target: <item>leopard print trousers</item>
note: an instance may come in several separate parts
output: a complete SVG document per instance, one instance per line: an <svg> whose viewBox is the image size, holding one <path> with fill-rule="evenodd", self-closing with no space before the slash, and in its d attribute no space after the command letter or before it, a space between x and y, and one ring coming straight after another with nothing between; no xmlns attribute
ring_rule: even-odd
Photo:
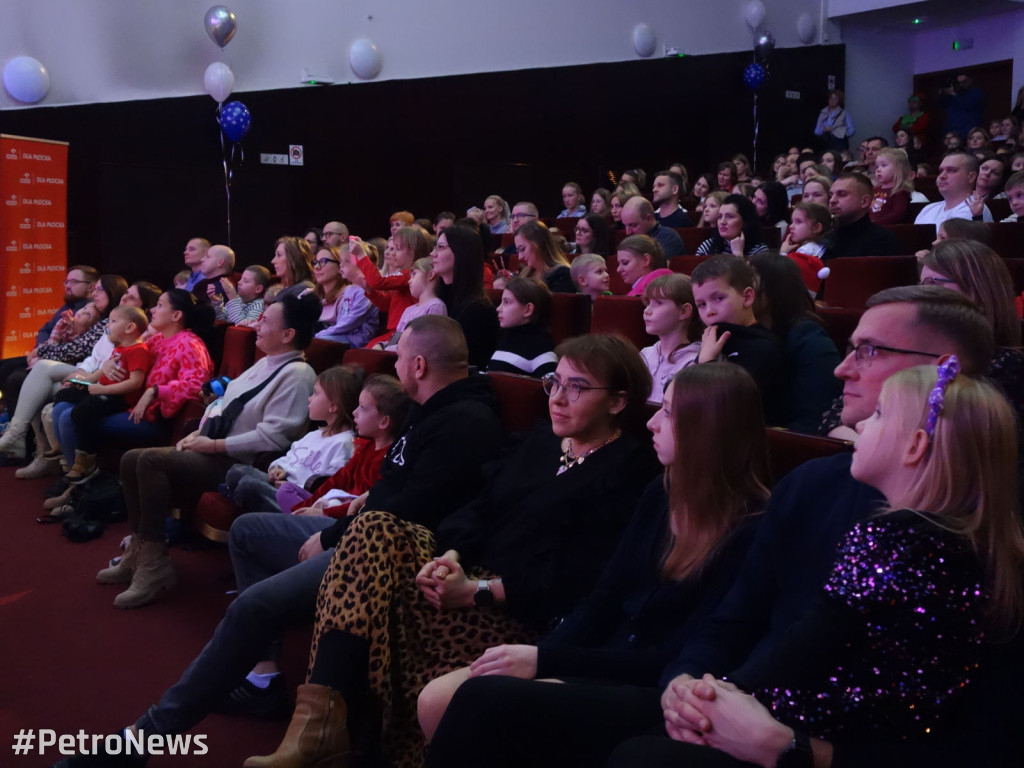
<svg viewBox="0 0 1024 768"><path fill-rule="evenodd" d="M416 701L421 690L431 679L471 663L489 647L507 643L536 643L540 634L505 614L500 607L486 609L470 608L440 613L424 598L414 580L419 571L433 556L436 541L428 528L399 519L388 512L368 511L357 516L346 531L323 578L318 596L316 624L311 649L311 671L321 636L336 629L367 639L369 647L369 686L372 705L383 711L381 742L385 754L397 768L417 768L423 764L424 741L416 717ZM493 578L496 574L474 571L469 578Z"/></svg>

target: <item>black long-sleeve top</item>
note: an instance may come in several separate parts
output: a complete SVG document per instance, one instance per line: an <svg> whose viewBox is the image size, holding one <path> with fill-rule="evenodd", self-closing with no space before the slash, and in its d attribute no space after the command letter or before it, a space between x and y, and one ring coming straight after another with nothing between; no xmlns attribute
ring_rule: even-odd
<svg viewBox="0 0 1024 768"><path fill-rule="evenodd" d="M658 570L670 538L668 497L661 476L649 483L621 541L594 589L559 626L539 643L537 677L581 677L648 686L655 685L664 666L673 658L693 631L713 612L738 575L760 521L759 502L750 506L755 511L747 516L723 539L707 563L696 573L680 581L665 580Z"/></svg>
<svg viewBox="0 0 1024 768"><path fill-rule="evenodd" d="M540 425L493 465L485 492L458 511L446 517L437 530L437 552L455 549L467 573L477 566L502 576L508 613L541 629L567 613L594 585L620 537L642 491L658 469L651 447L626 434L592 453L583 462L558 475L562 453L561 442L548 425Z"/></svg>

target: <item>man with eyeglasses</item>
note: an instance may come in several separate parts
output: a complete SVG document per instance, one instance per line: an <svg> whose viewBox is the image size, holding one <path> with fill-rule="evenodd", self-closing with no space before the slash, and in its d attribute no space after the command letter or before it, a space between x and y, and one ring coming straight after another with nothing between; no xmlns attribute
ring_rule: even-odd
<svg viewBox="0 0 1024 768"><path fill-rule="evenodd" d="M623 740L636 735L616 755L635 764L662 766L687 754L687 765L711 765L678 741L697 738L709 725L687 698L714 699L714 690L700 681L703 674L726 676L743 690L752 690L790 629L803 617L829 575L838 543L855 524L877 513L885 499L876 491L850 476L851 453L806 462L790 473L773 490L769 508L737 581L712 618L690 640L662 676L661 715L669 737L640 736L644 731L623 734ZM835 372L845 382L841 413L842 423L850 429L874 413L884 380L898 371L916 365L933 365L953 353L961 357L965 374L983 374L993 351L992 330L974 303L961 294L929 285L891 288L874 295L850 340L848 353ZM1005 646L992 646L964 694L959 709L942 732L896 744L863 739L813 743L794 730L791 747L782 750L776 765L958 766L968 764L965 754L992 757L985 765L1018 764L1005 756L1020 753L1019 737L1011 724L1020 714L1021 663L1019 638ZM596 712L619 706L639 707L637 689L618 692L618 702L596 694L590 707ZM588 727L603 727L604 723L589 722ZM792 747L804 743L804 752Z"/></svg>
<svg viewBox="0 0 1024 768"><path fill-rule="evenodd" d="M99 277L99 273L93 266L77 265L70 268L63 283L64 293L62 305L39 330L36 337L36 346L46 343L60 318L67 313L74 314L88 303ZM3 405L8 414L14 414L21 386L27 374L27 360L24 356L0 360L0 393L3 399ZM23 447L14 454L16 458L24 457Z"/></svg>
<svg viewBox="0 0 1024 768"><path fill-rule="evenodd" d="M514 234L522 225L528 222L539 218L539 211L534 203L527 201L523 201L515 204L510 215L511 225L510 233ZM507 246L496 251L505 256L511 256L517 252L513 241Z"/></svg>
<svg viewBox="0 0 1024 768"><path fill-rule="evenodd" d="M330 221L324 225L322 243L323 247L339 248L347 243L350 235L349 230L345 224L339 221Z"/></svg>

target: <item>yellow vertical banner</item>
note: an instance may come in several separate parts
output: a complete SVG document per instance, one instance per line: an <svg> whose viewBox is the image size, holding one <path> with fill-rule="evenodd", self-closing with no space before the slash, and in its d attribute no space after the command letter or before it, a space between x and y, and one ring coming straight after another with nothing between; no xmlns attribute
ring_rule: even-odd
<svg viewBox="0 0 1024 768"><path fill-rule="evenodd" d="M67 267L67 143L0 134L0 242L4 246L0 263L0 358L19 357L35 347L37 330L63 305L63 280Z"/></svg>

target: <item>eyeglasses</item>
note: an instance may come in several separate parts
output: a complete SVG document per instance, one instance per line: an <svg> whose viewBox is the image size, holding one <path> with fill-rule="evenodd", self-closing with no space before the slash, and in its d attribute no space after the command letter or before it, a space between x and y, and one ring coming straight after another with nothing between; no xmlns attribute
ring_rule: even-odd
<svg viewBox="0 0 1024 768"><path fill-rule="evenodd" d="M566 382L562 382L560 378L554 373L544 375L541 379L543 390L549 397L555 395L560 390L564 390L566 397L569 402L576 402L584 391L599 390L616 391L612 387L603 387L587 386L573 380Z"/></svg>
<svg viewBox="0 0 1024 768"><path fill-rule="evenodd" d="M950 284L956 284L956 280L930 276L921 279L920 285L939 286Z"/></svg>
<svg viewBox="0 0 1024 768"><path fill-rule="evenodd" d="M584 229L578 226L574 228L574 231L577 236L581 234L590 234L590 230L588 229Z"/></svg>
<svg viewBox="0 0 1024 768"><path fill-rule="evenodd" d="M340 261L334 259L324 258L315 260L312 262L315 267L324 268L328 263L340 264Z"/></svg>
<svg viewBox="0 0 1024 768"><path fill-rule="evenodd" d="M897 354L920 355L932 358L937 358L942 355L914 350L910 350L872 344L862 344L855 346L851 343L848 343L846 351L847 356L854 354L854 360L858 363L869 363L877 356L880 351L892 352Z"/></svg>
<svg viewBox="0 0 1024 768"><path fill-rule="evenodd" d="M344 238L345 234L340 232L324 231L322 236L325 238L331 236L340 236Z"/></svg>
<svg viewBox="0 0 1024 768"><path fill-rule="evenodd" d="M88 284L94 281L84 280L69 279L64 279L64 285L79 284Z"/></svg>
<svg viewBox="0 0 1024 768"><path fill-rule="evenodd" d="M511 216L512 219L533 218L537 218L538 215L527 213L518 212L520 213L512 213Z"/></svg>

